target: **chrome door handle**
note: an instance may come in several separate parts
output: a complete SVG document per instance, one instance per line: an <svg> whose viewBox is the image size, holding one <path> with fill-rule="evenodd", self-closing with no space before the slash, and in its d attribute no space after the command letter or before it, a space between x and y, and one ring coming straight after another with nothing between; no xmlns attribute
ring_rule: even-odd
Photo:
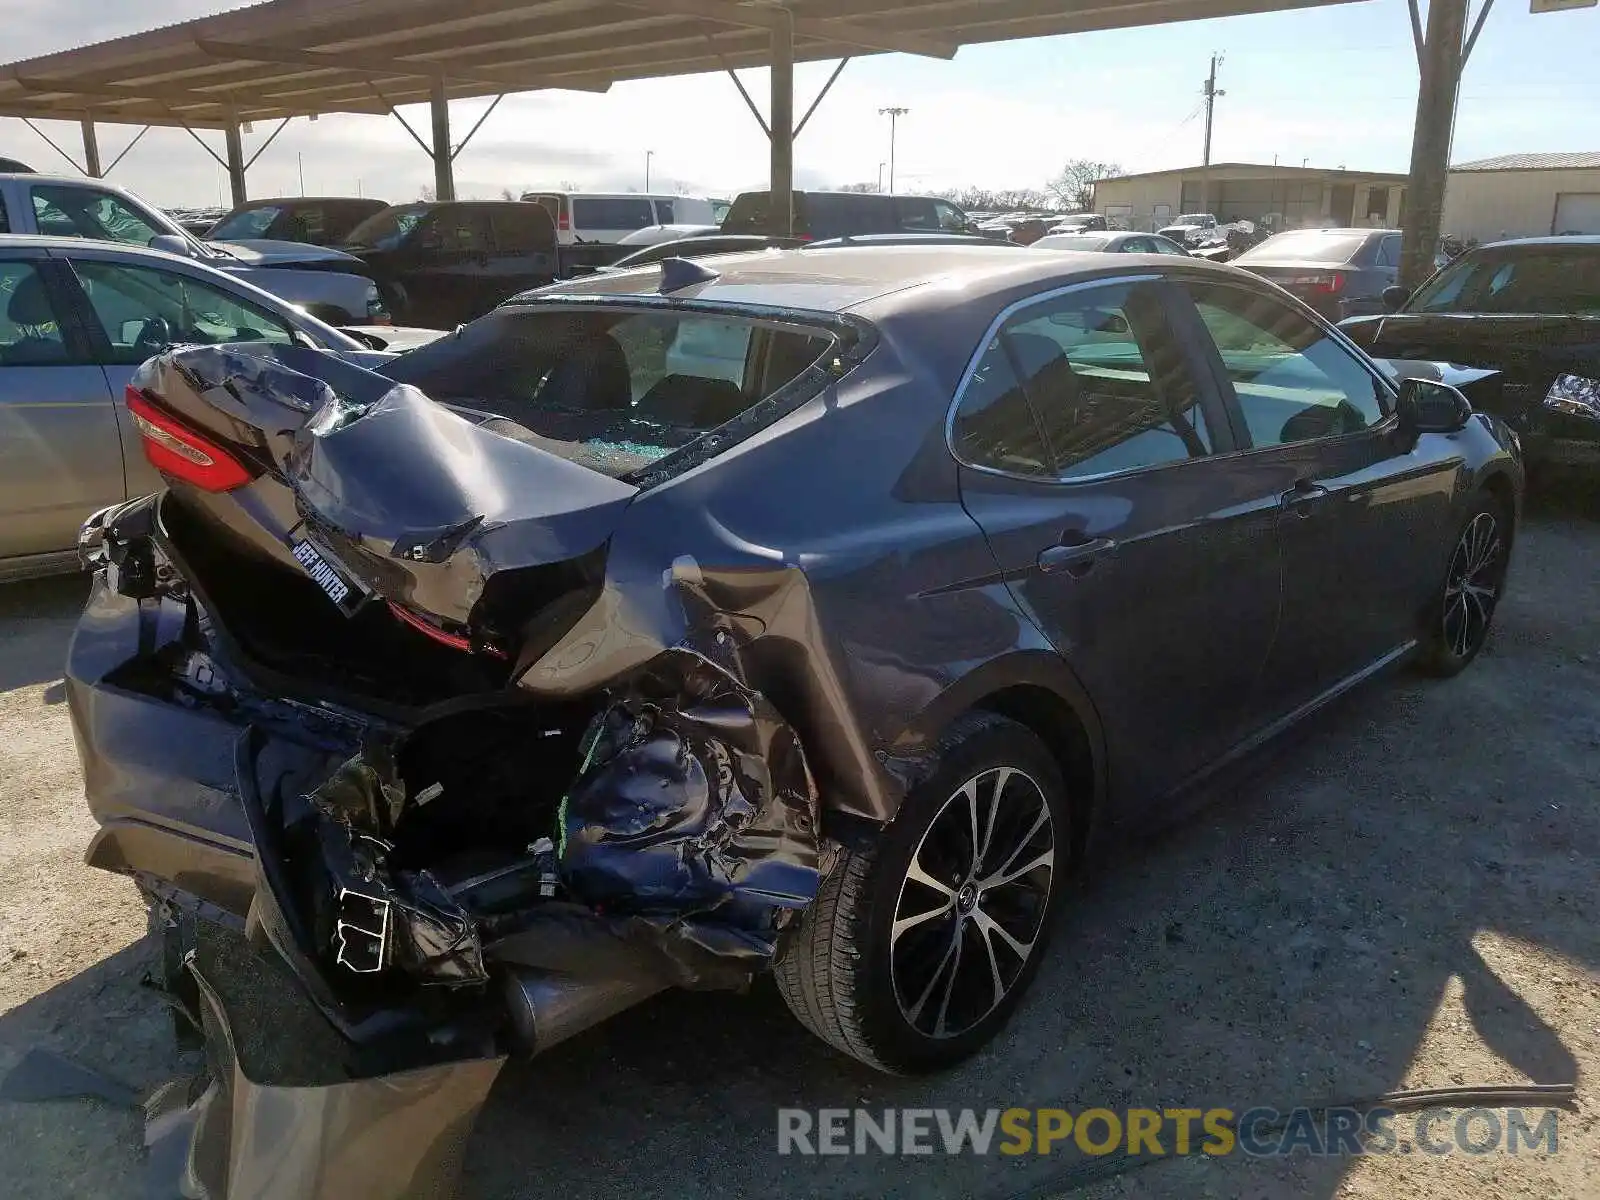
<svg viewBox="0 0 1600 1200"><path fill-rule="evenodd" d="M1047 548L1038 554L1037 565L1042 573L1047 574L1068 570L1081 575L1091 569L1097 560L1113 553L1118 545L1113 539L1097 538L1078 543L1062 543Z"/></svg>

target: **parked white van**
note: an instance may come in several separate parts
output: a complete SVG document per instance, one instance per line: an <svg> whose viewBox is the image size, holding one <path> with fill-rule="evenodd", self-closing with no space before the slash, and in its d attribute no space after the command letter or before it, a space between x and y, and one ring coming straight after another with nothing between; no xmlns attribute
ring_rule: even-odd
<svg viewBox="0 0 1600 1200"><path fill-rule="evenodd" d="M717 224L711 201L703 198L637 193L585 193L537 191L524 194L520 199L543 205L555 220L559 244L568 245L586 242L615 244L631 233L654 226L673 225L713 226Z"/></svg>

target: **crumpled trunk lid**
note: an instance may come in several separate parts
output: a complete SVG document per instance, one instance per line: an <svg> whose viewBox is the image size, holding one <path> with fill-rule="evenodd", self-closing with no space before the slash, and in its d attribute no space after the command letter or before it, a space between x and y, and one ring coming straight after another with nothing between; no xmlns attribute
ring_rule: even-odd
<svg viewBox="0 0 1600 1200"><path fill-rule="evenodd" d="M169 479L183 505L290 569L302 569L347 614L373 599L391 602L431 633L445 633L479 649L493 642L504 656L515 657L522 613L489 611L483 604L499 576L600 554L637 489L519 439L513 423L446 408L417 390L325 353L293 346L183 348L151 360L136 374L132 385L200 432L225 444L260 474L236 492L213 493ZM504 591L523 596L515 581L505 580Z"/></svg>

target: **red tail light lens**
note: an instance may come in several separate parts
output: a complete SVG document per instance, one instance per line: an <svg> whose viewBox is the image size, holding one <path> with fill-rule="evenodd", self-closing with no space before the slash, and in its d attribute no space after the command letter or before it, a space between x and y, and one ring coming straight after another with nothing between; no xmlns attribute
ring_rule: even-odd
<svg viewBox="0 0 1600 1200"><path fill-rule="evenodd" d="M570 231L571 227L571 223L570 218L567 212L563 210L558 219L558 229L562 231Z"/></svg>
<svg viewBox="0 0 1600 1200"><path fill-rule="evenodd" d="M1330 275L1320 279L1315 290L1327 294L1337 294L1343 291L1346 283L1346 275L1341 272L1335 272Z"/></svg>
<svg viewBox="0 0 1600 1200"><path fill-rule="evenodd" d="M229 453L152 404L140 390L130 385L125 391L125 402L140 433L144 453L152 465L165 474L192 484L208 492L226 492L251 481L253 473Z"/></svg>

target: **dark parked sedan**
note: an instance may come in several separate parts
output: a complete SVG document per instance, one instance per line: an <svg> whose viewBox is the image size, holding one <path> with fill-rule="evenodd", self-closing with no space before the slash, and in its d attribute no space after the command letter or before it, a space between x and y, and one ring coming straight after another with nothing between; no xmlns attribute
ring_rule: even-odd
<svg viewBox="0 0 1600 1200"><path fill-rule="evenodd" d="M1391 230L1355 229L1304 229L1277 234L1233 259L1236 265L1276 282L1328 319L1336 322L1344 318L1383 311L1383 292L1398 281L1401 233Z"/></svg>
<svg viewBox="0 0 1600 1200"><path fill-rule="evenodd" d="M1391 315L1350 320L1343 328L1373 354L1402 359L1437 359L1497 370L1498 376L1473 391L1475 403L1502 416L1523 440L1530 465L1557 471L1578 470L1592 474L1600 465L1600 237L1561 237L1513 241L1478 247L1453 261L1409 298L1398 288L1389 297L1397 307Z"/></svg>
<svg viewBox="0 0 1600 1200"><path fill-rule="evenodd" d="M1441 383L1395 383L1341 335L1250 274L1174 256L1080 256L941 246L767 252L589 278L530 295L373 373L297 348L193 349L154 359L135 380L147 449L169 489L91 520L83 544L100 569L67 666L67 690L97 834L88 861L137 876L158 905L243 922L275 949L368 1075L334 1074L339 1102L317 1087L233 1098L234 1122L200 1120L201 1134L247 1146L264 1132L348 1170L398 1089L372 1073L426 1067L438 1125L464 1129L506 1050L537 1051L665 986L739 987L770 968L796 1018L840 1051L885 1069L928 1070L968 1057L1003 1028L1038 967L1069 876L1118 829L1150 828L1193 786L1385 667L1408 659L1441 676L1463 670L1482 648L1505 581L1523 487L1514 439ZM207 983L210 1036L222 1037L229 997Z"/></svg>

